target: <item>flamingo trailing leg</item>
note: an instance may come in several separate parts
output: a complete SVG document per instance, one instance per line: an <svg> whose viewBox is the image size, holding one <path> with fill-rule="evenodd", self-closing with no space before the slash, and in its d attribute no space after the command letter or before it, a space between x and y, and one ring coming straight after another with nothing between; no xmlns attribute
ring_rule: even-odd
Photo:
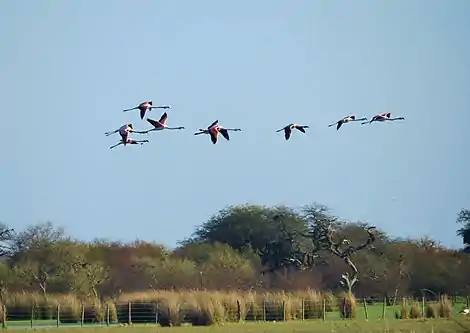
<svg viewBox="0 0 470 333"><path fill-rule="evenodd" d="M128 144L142 144L147 143L150 141L148 140L135 140L131 138L127 137L125 141L123 140L122 140L116 144L108 148L112 149L118 146L123 144L125 146Z"/></svg>

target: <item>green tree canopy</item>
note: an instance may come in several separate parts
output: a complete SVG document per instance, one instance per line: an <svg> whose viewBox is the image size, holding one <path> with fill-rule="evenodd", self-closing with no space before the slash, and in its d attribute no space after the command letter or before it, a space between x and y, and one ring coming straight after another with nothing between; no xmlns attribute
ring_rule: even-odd
<svg viewBox="0 0 470 333"><path fill-rule="evenodd" d="M354 292L359 296L374 296L382 298L384 294L405 296L418 295L428 289L435 293L470 294L470 255L443 246L437 241L429 238L413 239L396 239L388 236L383 230L373 229L373 238L368 224L339 219L326 206L314 204L294 209L283 206L272 207L253 205L232 206L221 210L200 226L192 236L174 250L152 242L137 241L126 243L111 240L79 241L67 236L64 230L49 222L30 226L22 230L13 231L5 225L0 225L0 243L3 255L0 262L0 297L16 292L40 292L44 294L72 292L77 295L103 298L116 297L122 292L136 292L154 289L188 289L195 288L220 289L293 290L308 288L339 290L341 276L349 272L350 282L357 276ZM459 231L468 249L469 211L462 209L457 220L461 227Z"/></svg>
<svg viewBox="0 0 470 333"><path fill-rule="evenodd" d="M464 252L465 251L470 253L470 210L468 209L462 209L459 213L457 219L457 223L461 224L462 226L457 232L457 233L462 239L465 246Z"/></svg>

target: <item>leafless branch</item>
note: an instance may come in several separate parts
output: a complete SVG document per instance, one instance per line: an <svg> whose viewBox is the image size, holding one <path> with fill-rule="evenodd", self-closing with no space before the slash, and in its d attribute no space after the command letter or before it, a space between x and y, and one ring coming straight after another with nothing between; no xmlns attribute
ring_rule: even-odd
<svg viewBox="0 0 470 333"><path fill-rule="evenodd" d="M0 256L4 256L10 254L12 249L11 244L11 243L14 236L14 229L7 228L6 226L0 223Z"/></svg>
<svg viewBox="0 0 470 333"><path fill-rule="evenodd" d="M353 286L358 280L358 270L356 266L350 257L357 252L362 250L371 245L376 239L375 235L373 231L376 227L369 227L365 229L368 234L368 237L366 241L360 245L354 246L349 246L345 249L341 249L341 246L345 243L344 240L340 242L333 240L333 230L330 228L328 229L326 237L328 246L331 253L344 260L345 262L350 268L352 272L351 278L348 273L343 274L341 284L345 286L351 292Z"/></svg>

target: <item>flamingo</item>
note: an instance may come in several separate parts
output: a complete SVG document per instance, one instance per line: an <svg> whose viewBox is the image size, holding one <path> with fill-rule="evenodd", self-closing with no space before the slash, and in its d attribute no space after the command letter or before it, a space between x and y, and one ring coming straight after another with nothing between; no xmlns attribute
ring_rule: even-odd
<svg viewBox="0 0 470 333"><path fill-rule="evenodd" d="M123 125L119 128L113 131L107 132L104 134L107 136L111 135L115 133L119 133L121 136L126 135L131 132L135 132L134 131L132 123L128 123L128 124Z"/></svg>
<svg viewBox="0 0 470 333"><path fill-rule="evenodd" d="M221 133L223 137L227 140L231 140L229 136L228 131L241 131L241 129L237 128L226 128L220 125L219 126L218 120L217 120L207 127L207 129L199 129L199 132L193 134L196 135L205 134L209 134L211 138L212 144L216 144L218 140L218 134Z"/></svg>
<svg viewBox="0 0 470 333"><path fill-rule="evenodd" d="M147 140L136 140L129 138L129 134L133 132L136 133L142 133L138 131L134 131L132 123L127 123L129 124L122 125L119 129L105 133L106 136L119 132L119 133L121 137L121 141L115 145L111 146L110 149L112 149L122 144L124 145L131 144L138 144L138 143L142 144L146 142L150 142Z"/></svg>
<svg viewBox="0 0 470 333"><path fill-rule="evenodd" d="M153 106L153 102L150 100L140 103L138 106L128 109L124 109L123 112L126 112L138 109L139 111L140 109L140 118L143 119L145 115L146 112L151 110L152 109L157 108L168 109L171 107L169 106Z"/></svg>
<svg viewBox="0 0 470 333"><path fill-rule="evenodd" d="M178 127L168 127L166 124L167 118L168 120L168 116L167 112L165 112L158 121L148 118L145 120L155 127L149 130L138 132L141 133L147 133L152 131L163 130L178 130L186 128L182 126Z"/></svg>
<svg viewBox="0 0 470 333"><path fill-rule="evenodd" d="M288 140L290 137L293 129L296 129L302 132L302 133L306 133L305 129L310 127L307 125L301 125L293 124L289 124L283 128L276 131L277 132L284 131L285 135L285 139Z"/></svg>
<svg viewBox="0 0 470 333"><path fill-rule="evenodd" d="M367 121L360 124L370 124L375 121L377 122L390 121L401 120L405 120L405 118L403 117L391 118L391 113L390 112L386 113L383 113L375 115L370 121Z"/></svg>
<svg viewBox="0 0 470 333"><path fill-rule="evenodd" d="M116 144L108 148L111 149L112 149L122 144L125 146L128 144L142 144L147 143L150 141L148 140L135 140L128 137L127 136L126 140L122 140Z"/></svg>
<svg viewBox="0 0 470 333"><path fill-rule="evenodd" d="M354 115L348 115L340 120L328 126L329 127L336 125L337 125L337 130L339 130L342 125L346 123L357 121L367 121L367 118L363 117L365 118L356 119L356 116Z"/></svg>

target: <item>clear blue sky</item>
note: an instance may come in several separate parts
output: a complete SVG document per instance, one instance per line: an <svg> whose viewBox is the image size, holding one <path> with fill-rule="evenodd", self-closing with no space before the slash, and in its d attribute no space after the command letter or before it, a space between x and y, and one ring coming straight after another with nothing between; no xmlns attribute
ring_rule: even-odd
<svg viewBox="0 0 470 333"><path fill-rule="evenodd" d="M441 1L313 1L244 0L236 1L197 0L20 1L8 0L0 2L0 29L3 43L0 59L3 136L0 159L0 220L16 228L48 220L65 227L68 233L81 239L105 238L129 241L138 238L173 246L225 205L246 203L303 205L315 200L330 207L340 217L370 222L396 236L417 237L429 235L450 246L461 247L461 240L455 236L455 219L459 209L470 206L470 137L467 130L470 123L470 2L465 0ZM148 145L107 149L119 139L118 135L107 137L103 133L131 121L138 128L149 128L136 112L121 112L147 99L170 106L168 125L185 126L185 131L153 132ZM338 131L326 125L350 113L368 117L387 110L407 121L363 126L355 122ZM192 136L197 129L208 125L217 118L225 127L243 127L243 132L232 133L232 141L212 145L208 136ZM311 125L306 136L296 131L288 142L276 130L291 122ZM147 114L158 120L160 109Z"/></svg>

